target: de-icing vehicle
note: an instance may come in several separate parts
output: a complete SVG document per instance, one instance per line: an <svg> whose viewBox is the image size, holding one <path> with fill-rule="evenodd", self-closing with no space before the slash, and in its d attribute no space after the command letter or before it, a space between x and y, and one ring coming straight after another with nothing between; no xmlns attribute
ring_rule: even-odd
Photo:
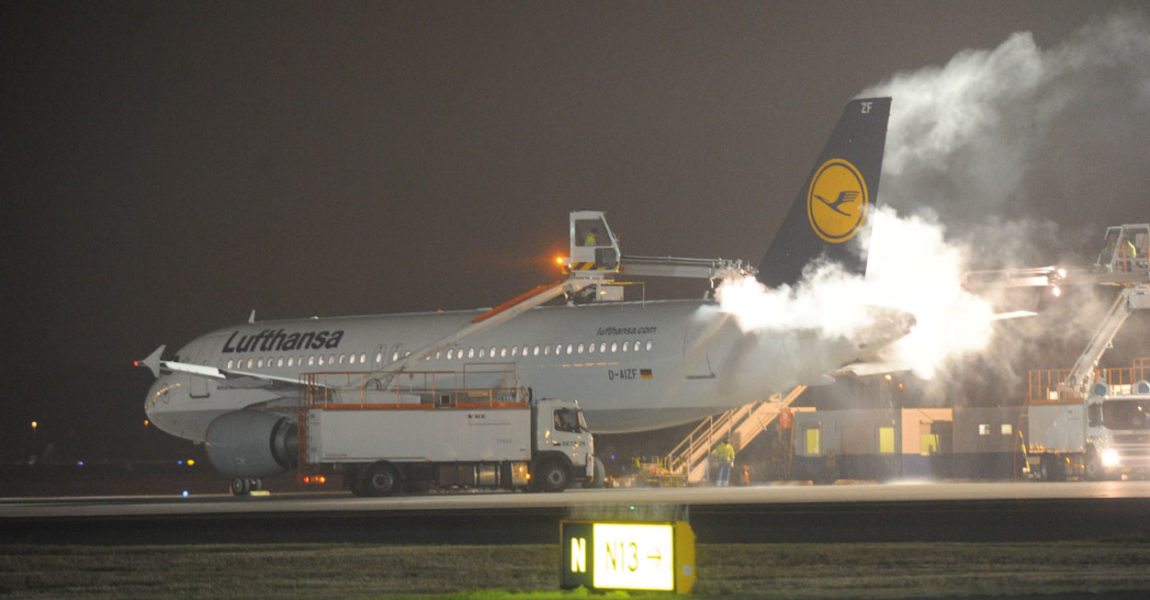
<svg viewBox="0 0 1150 600"><path fill-rule="evenodd" d="M1150 358L1137 359L1130 369L1098 369L1099 360L1133 311L1150 309L1150 224L1127 224L1108 228L1103 249L1092 270L1063 275L1067 284L1096 284L1118 287L1119 291L1102 321L1071 369L1063 371L1032 371L1028 401L1026 449L1029 473L1035 478L1057 480L1073 477L1096 479L1114 478L1123 475L1145 475L1150 468Z"/></svg>

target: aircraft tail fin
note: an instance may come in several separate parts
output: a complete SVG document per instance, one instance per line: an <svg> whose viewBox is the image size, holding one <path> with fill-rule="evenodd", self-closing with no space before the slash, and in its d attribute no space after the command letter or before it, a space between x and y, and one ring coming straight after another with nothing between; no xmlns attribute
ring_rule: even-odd
<svg viewBox="0 0 1150 600"><path fill-rule="evenodd" d="M758 278L769 287L798 282L807 264L821 257L841 264L849 271L864 274L866 269L866 256L851 242L867 224L867 214L876 207L891 98L855 99L847 104L840 119L761 262Z"/></svg>

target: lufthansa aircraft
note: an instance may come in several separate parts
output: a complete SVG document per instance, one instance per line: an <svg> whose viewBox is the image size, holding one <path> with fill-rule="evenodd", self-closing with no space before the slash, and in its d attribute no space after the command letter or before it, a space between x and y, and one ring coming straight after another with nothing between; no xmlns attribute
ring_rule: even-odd
<svg viewBox="0 0 1150 600"><path fill-rule="evenodd" d="M343 371L379 372L384 386L403 386L406 371L473 371L468 385L484 385L475 364L512 364L518 383L536 396L579 400L592 433L650 430L681 424L814 381L848 364L860 362L908 333L915 320L908 314L876 308L873 323L851 335L828 337L808 328L744 333L713 299L668 301L571 303L532 307L503 322L482 320L491 310L476 310L249 322L213 331L186 344L169 360L163 360L163 346L137 364L150 367L157 377L148 394L144 410L153 424L172 435L205 444L211 464L221 475L247 481L295 468L296 419L304 392L300 382L305 373ZM820 258L838 261L856 272L865 271L865 258L845 246L863 227L877 195L891 98L850 101L761 264L758 277L768 286L797 281L805 264Z"/></svg>

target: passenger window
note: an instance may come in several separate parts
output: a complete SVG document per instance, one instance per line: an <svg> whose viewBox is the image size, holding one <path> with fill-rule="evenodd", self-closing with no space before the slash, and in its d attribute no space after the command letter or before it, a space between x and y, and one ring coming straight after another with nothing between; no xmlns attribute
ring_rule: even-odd
<svg viewBox="0 0 1150 600"><path fill-rule="evenodd" d="M450 348L447 352L447 359L449 360L453 360L454 356L454 350Z"/></svg>
<svg viewBox="0 0 1150 600"><path fill-rule="evenodd" d="M550 355L550 351L551 349L549 345L548 346L544 346L543 351L544 356L548 356Z"/></svg>
<svg viewBox="0 0 1150 600"><path fill-rule="evenodd" d="M585 349L585 345L583 343L579 343L577 347L577 353L579 354L583 354Z"/></svg>
<svg viewBox="0 0 1150 600"><path fill-rule="evenodd" d="M618 346L617 342L612 342L611 344L610 351L613 353L617 352L618 348Z"/></svg>
<svg viewBox="0 0 1150 600"><path fill-rule="evenodd" d="M287 365L288 367L292 367L294 364L294 357L289 357L287 361Z"/></svg>
<svg viewBox="0 0 1150 600"><path fill-rule="evenodd" d="M518 354L518 346L513 346L511 349L511 356L515 358Z"/></svg>
<svg viewBox="0 0 1150 600"><path fill-rule="evenodd" d="M485 350L484 348L480 348L478 354L479 358L484 358L485 356Z"/></svg>
<svg viewBox="0 0 1150 600"><path fill-rule="evenodd" d="M489 350L488 356L493 359L496 357L496 347L492 346Z"/></svg>
<svg viewBox="0 0 1150 600"><path fill-rule="evenodd" d="M284 362L282 358L277 358L276 360L276 364L277 368L281 368L284 366Z"/></svg>
<svg viewBox="0 0 1150 600"><path fill-rule="evenodd" d="M503 358L507 357L508 351L506 346L500 348L500 357Z"/></svg>
<svg viewBox="0 0 1150 600"><path fill-rule="evenodd" d="M264 363L263 359L261 357L257 362L257 366L258 368L262 368Z"/></svg>
<svg viewBox="0 0 1150 600"><path fill-rule="evenodd" d="M628 351L629 347L629 343L625 342L621 344L621 351L625 353L626 352Z"/></svg>
<svg viewBox="0 0 1150 600"><path fill-rule="evenodd" d="M309 355L308 360L308 365L313 367L315 363L315 359L314 355Z"/></svg>
<svg viewBox="0 0 1150 600"><path fill-rule="evenodd" d="M226 368L229 369L231 369L233 365L233 360L229 359L226 364Z"/></svg>
<svg viewBox="0 0 1150 600"><path fill-rule="evenodd" d="M540 347L537 345L533 347L533 355L537 357L540 353Z"/></svg>
<svg viewBox="0 0 1150 600"><path fill-rule="evenodd" d="M599 346L599 352L602 353L606 353L607 349L607 344L606 342L602 342Z"/></svg>
<svg viewBox="0 0 1150 600"><path fill-rule="evenodd" d="M378 364L382 362L383 358L382 353L378 351L375 358L375 362Z"/></svg>
<svg viewBox="0 0 1150 600"><path fill-rule="evenodd" d="M366 363L366 357L367 359L366 353L361 353L359 361L361 365Z"/></svg>
<svg viewBox="0 0 1150 600"><path fill-rule="evenodd" d="M648 340L645 347L647 351L651 351L653 346L653 342L649 340Z"/></svg>
<svg viewBox="0 0 1150 600"><path fill-rule="evenodd" d="M566 353L569 355L573 353L573 345L571 344L567 344L566 349Z"/></svg>
<svg viewBox="0 0 1150 600"><path fill-rule="evenodd" d="M475 351L474 347L469 347L467 355L467 358L471 359L475 357Z"/></svg>
<svg viewBox="0 0 1150 600"><path fill-rule="evenodd" d="M633 351L638 352L640 351L641 347L641 342L637 340L636 340L633 347Z"/></svg>

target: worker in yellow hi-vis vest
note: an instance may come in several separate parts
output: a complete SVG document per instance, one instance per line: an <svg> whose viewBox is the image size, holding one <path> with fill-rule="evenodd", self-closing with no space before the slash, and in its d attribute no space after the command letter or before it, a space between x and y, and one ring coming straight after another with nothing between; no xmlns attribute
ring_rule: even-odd
<svg viewBox="0 0 1150 600"><path fill-rule="evenodd" d="M732 469L735 456L735 450L726 437L713 449L712 456L716 463L718 470L715 482L716 486L721 487L725 487L729 485L730 474Z"/></svg>

